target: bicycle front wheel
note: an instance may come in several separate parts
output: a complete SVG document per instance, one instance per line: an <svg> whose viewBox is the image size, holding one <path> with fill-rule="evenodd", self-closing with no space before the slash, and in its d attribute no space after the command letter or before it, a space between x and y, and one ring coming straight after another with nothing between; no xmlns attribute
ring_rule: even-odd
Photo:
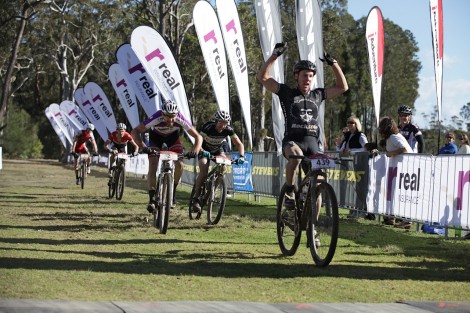
<svg viewBox="0 0 470 313"><path fill-rule="evenodd" d="M332 260L336 249L339 229L339 217L337 201L335 193L331 185L325 182L321 182L314 188L312 188L312 195L311 199L316 199L311 202L311 207L307 230L307 235L310 251L313 259L316 265L322 267L327 266Z"/></svg>
<svg viewBox="0 0 470 313"><path fill-rule="evenodd" d="M207 223L210 225L214 225L219 222L224 210L226 199L226 184L223 176L218 176L213 183L211 187L207 208Z"/></svg>
<svg viewBox="0 0 470 313"><path fill-rule="evenodd" d="M159 217L159 229L161 234L166 234L168 226L169 221L169 217L173 196L173 181L172 177L170 173L165 173L162 178L163 179L161 187L161 201L159 205L158 211Z"/></svg>
<svg viewBox="0 0 470 313"><path fill-rule="evenodd" d="M124 167L121 167L116 174L117 179L117 183L115 184L116 194L116 198L117 200L121 200L122 198L125 186L126 176L126 172Z"/></svg>
<svg viewBox="0 0 470 313"><path fill-rule="evenodd" d="M279 197L276 217L277 223L277 233L278 243L281 250L282 254L287 256L291 256L295 254L300 243L301 235L300 225L299 220L297 216L296 210L290 209L286 209L284 202L286 185L284 185L281 190Z"/></svg>
<svg viewBox="0 0 470 313"><path fill-rule="evenodd" d="M81 174L80 172L81 176L81 189L83 189L85 184L85 181L87 173L87 166L86 162L82 162L81 169L80 168Z"/></svg>

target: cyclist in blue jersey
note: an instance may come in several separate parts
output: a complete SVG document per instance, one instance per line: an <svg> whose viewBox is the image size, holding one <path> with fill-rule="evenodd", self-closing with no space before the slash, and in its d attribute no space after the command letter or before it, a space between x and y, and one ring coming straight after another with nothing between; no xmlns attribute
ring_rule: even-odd
<svg viewBox="0 0 470 313"><path fill-rule="evenodd" d="M181 154L183 151L183 146L180 140L180 136L183 130L187 131L195 140L192 150L192 156L194 157L201 151L202 137L192 125L179 111L178 106L173 100L167 100L162 104L162 108L141 123L130 132L134 140L144 153L148 153L152 150L160 151L165 145L168 150ZM148 154L149 166L147 179L148 185L149 202L146 209L152 213L155 208L155 203L156 173L158 165L159 157L154 155ZM182 174L183 164L183 160L175 161L174 188L176 189ZM147 146L140 136L148 130L149 134L149 145Z"/></svg>
<svg viewBox="0 0 470 313"><path fill-rule="evenodd" d="M230 114L227 112L222 110L215 113L213 119L205 123L202 127L198 129L203 139L202 149L206 152L199 159L199 166L200 172L196 179L193 198L191 200L191 206L194 213L200 212L201 206L198 199L200 192L200 187L206 179L208 174L209 164L208 156L213 155L225 155L227 143L226 138L230 137L233 144L236 146L239 153L239 157L236 161L237 164L242 164L245 162L244 151L244 146L232 127L229 124L231 120Z"/></svg>
<svg viewBox="0 0 470 313"><path fill-rule="evenodd" d="M279 97L281 108L284 114L285 124L285 131L282 146L283 155L287 158L286 175L286 198L285 202L286 206L295 206L294 183L298 166L302 160L287 157L290 155L310 155L319 151L319 146L320 136L324 136L324 132L320 128L318 123L320 106L323 105L323 100L336 98L348 90L348 84L341 68L335 59L326 53L324 53L324 58L319 59L332 67L336 80L336 85L328 88L320 88L312 89L312 85L316 72L316 65L312 62L308 60L302 60L296 63L293 70L294 79L298 85L294 88L280 83L270 76L270 71L272 66L279 56L285 52L287 47L285 43L278 43L275 46L272 54L261 67L257 74L257 78L265 88Z"/></svg>
<svg viewBox="0 0 470 313"><path fill-rule="evenodd" d="M421 131L417 125L411 122L412 114L412 110L409 106L403 105L398 108L399 122L398 128L400 132L405 138L408 142L414 153L424 153L425 144L423 136Z"/></svg>

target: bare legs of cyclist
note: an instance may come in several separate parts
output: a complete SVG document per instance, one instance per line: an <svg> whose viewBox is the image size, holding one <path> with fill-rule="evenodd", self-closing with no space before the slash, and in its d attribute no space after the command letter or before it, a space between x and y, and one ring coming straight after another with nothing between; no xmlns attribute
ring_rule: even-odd
<svg viewBox="0 0 470 313"><path fill-rule="evenodd" d="M199 169L200 171L196 179L195 185L194 188L195 192L192 199L191 200L191 206L193 213L197 213L201 211L201 204L198 199L200 195L201 187L207 177L209 166L209 160L205 157L200 159L198 163L199 165Z"/></svg>
<svg viewBox="0 0 470 313"><path fill-rule="evenodd" d="M149 166L147 178L148 187L149 201L149 202L147 206L147 211L150 213L154 212L156 200L155 202L156 177L156 173L158 165L158 162L159 158L155 156L149 156L148 160L149 162Z"/></svg>
<svg viewBox="0 0 470 313"><path fill-rule="evenodd" d="M286 172L286 185L285 204L286 208L291 209L295 209L295 192L294 194L295 187L295 183L294 179L297 177L297 173L301 159L288 158L291 155L303 155L302 151L298 145L291 141L284 145L284 155L287 159Z"/></svg>
<svg viewBox="0 0 470 313"><path fill-rule="evenodd" d="M76 185L79 185L80 184L79 177L79 173L78 175L79 170L78 165L78 155L76 158L74 155L74 168L76 179Z"/></svg>
<svg viewBox="0 0 470 313"><path fill-rule="evenodd" d="M174 182L173 196L172 203L171 207L175 207L176 203L176 189L180 181L182 175L183 169L183 164L184 164L183 160L179 160L175 162Z"/></svg>

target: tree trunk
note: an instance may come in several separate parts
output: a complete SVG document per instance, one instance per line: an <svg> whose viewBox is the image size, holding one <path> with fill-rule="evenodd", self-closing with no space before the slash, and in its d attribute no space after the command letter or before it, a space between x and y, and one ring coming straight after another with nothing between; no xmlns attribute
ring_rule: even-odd
<svg viewBox="0 0 470 313"><path fill-rule="evenodd" d="M30 9L30 5L26 2L23 7L22 12L20 24L17 31L17 37L16 35L14 46L13 45L10 59L5 76L2 88L0 112L0 130L6 126L5 119L9 99L11 90L11 83L13 72L15 65L21 41L23 37L24 30L26 26L28 15Z"/></svg>

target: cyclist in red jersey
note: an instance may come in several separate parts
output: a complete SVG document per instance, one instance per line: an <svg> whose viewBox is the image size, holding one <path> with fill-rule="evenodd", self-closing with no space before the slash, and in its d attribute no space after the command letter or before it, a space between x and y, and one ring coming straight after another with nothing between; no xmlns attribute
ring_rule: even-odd
<svg viewBox="0 0 470 313"><path fill-rule="evenodd" d="M93 146L93 155L97 155L97 147L95 139L93 134L94 124L88 123L85 130L82 130L80 134L75 135L74 140L72 147L72 153L74 157L74 166L76 177L76 184L79 185L78 170L79 170L78 165L78 160L79 154L87 154L88 156L87 160L88 170L88 174L90 174L90 161L91 163L90 153L86 145L86 141L90 141Z"/></svg>
<svg viewBox="0 0 470 313"><path fill-rule="evenodd" d="M111 153L110 160L110 164L109 168L108 177L112 177L111 169L115 166L115 161L117 153L127 153L127 143L130 142L134 146L134 150L133 154L135 157L138 153L139 148L138 146L132 137L131 134L126 131L127 126L123 123L118 123L116 131L110 133L108 138L104 144L105 150Z"/></svg>

